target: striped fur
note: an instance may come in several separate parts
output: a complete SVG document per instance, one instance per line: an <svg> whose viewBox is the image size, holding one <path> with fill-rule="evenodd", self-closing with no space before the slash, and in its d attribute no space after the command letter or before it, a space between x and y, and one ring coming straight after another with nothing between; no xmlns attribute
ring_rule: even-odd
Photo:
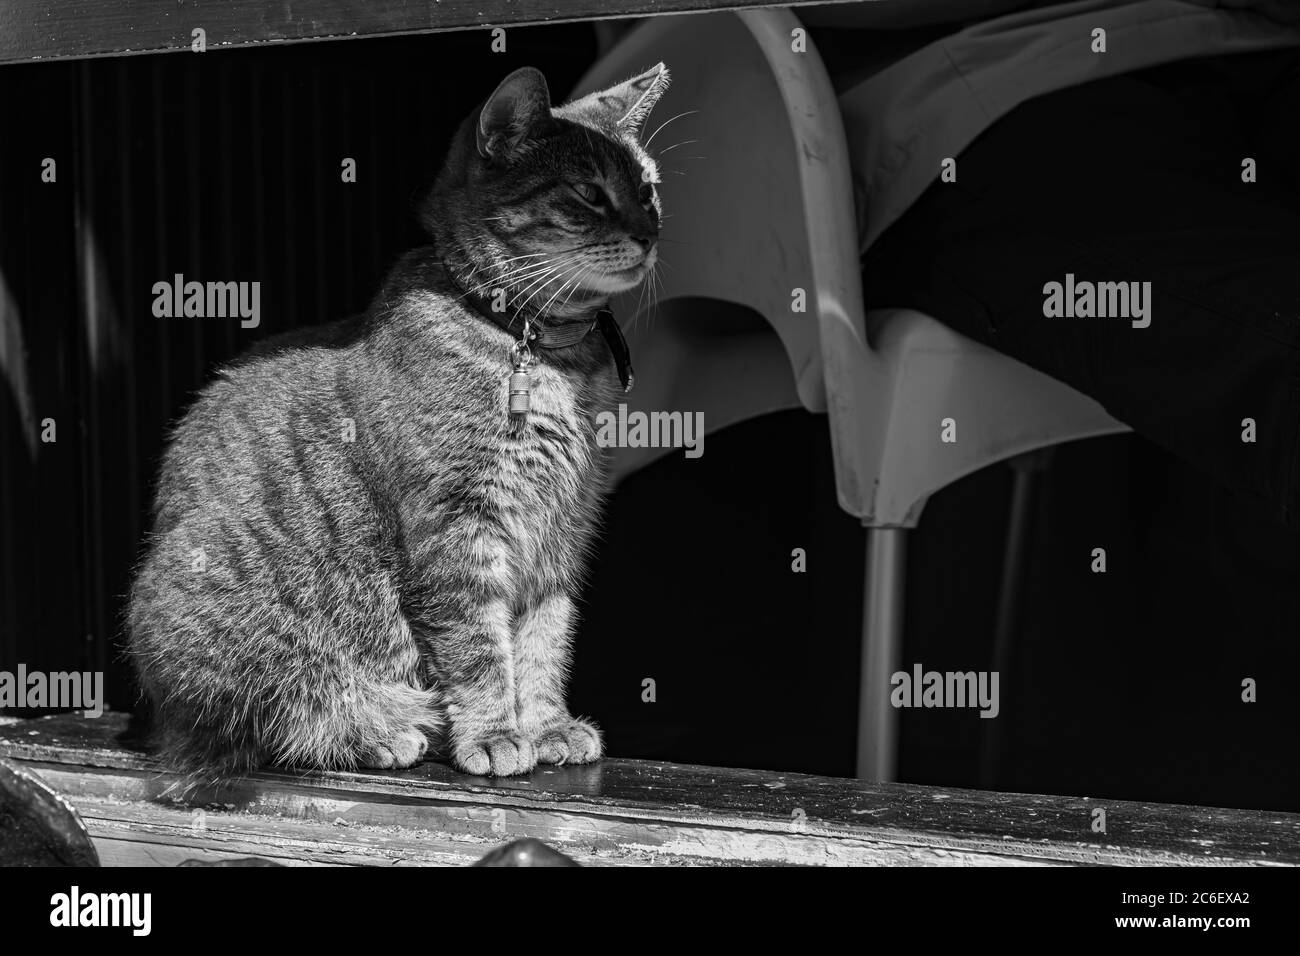
<svg viewBox="0 0 1300 956"><path fill-rule="evenodd" d="M435 742L462 770L477 774L522 774L539 762L594 761L603 753L598 729L569 715L563 700L575 604L606 481L594 417L614 405L618 384L611 356L598 334L562 351L540 352L532 373L532 408L525 422L510 419L506 406L512 337L471 308L466 298L508 300L511 311L541 325L588 320L615 293L638 285L653 268L660 216L656 167L637 142L640 123L668 81L663 64L612 89L554 109L540 73L518 70L461 126L421 214L434 245L408 253L395 267L364 317L267 341L217 374L176 427L162 462L152 529L129 599L129 648L169 760L201 776L219 777L268 763L316 768L409 767Z"/></svg>

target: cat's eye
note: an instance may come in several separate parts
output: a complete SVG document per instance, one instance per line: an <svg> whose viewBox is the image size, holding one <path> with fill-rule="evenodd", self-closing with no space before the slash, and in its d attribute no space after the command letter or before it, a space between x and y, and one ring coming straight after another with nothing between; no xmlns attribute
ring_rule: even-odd
<svg viewBox="0 0 1300 956"><path fill-rule="evenodd" d="M572 183L573 190L585 201L596 206L600 206L604 205L605 196L603 191L593 183L587 182Z"/></svg>

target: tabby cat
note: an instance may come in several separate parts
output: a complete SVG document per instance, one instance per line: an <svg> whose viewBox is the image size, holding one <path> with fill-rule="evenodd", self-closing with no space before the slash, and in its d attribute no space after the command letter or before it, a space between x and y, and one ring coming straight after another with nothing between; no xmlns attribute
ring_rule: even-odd
<svg viewBox="0 0 1300 956"><path fill-rule="evenodd" d="M624 83L555 108L538 70L518 69L462 124L419 215L434 243L399 260L364 317L269 341L219 372L178 424L163 458L149 538L130 594L128 646L168 759L197 775L217 778L269 763L308 768L403 768L420 761L433 742L465 773L515 775L541 764L590 762L602 756L602 735L592 723L570 716L564 698L575 605L606 479L594 418L613 407L631 370L605 310L611 296L638 286L654 267L661 214L657 167L640 143L642 122L669 83L668 70L661 64Z"/></svg>

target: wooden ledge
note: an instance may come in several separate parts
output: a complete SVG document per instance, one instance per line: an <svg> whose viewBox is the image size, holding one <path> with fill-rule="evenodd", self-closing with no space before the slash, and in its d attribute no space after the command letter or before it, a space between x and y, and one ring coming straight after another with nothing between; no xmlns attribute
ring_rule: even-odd
<svg viewBox="0 0 1300 956"><path fill-rule="evenodd" d="M534 836L584 864L725 865L730 864L937 865L1300 865L1300 815L1054 796L1007 794L904 785L877 785L846 779L622 760L581 767L544 768L523 779L469 778L438 762L392 773L258 773L216 794L202 794L189 804L159 797L175 779L136 745L123 741L127 717L108 713L98 720L66 715L0 725L0 756L35 772L77 807L105 864L175 864L185 860L258 856L289 864L466 865L511 839ZM1106 834L1091 832L1095 808L1105 809Z"/></svg>

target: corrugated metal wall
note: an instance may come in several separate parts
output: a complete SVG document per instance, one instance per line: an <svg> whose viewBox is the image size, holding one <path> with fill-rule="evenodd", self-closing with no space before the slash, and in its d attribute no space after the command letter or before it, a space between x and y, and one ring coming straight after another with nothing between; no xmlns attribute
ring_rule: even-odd
<svg viewBox="0 0 1300 956"><path fill-rule="evenodd" d="M529 63L545 69L557 95L572 85L595 55L590 26L511 30L507 54L491 54L486 32L4 67L0 69L0 669L106 670L108 701L120 709L134 696L119 656L120 619L165 430L216 365L263 336L362 310L394 256L422 240L409 213L457 122L511 69ZM154 318L152 286L177 274L200 281L261 281L261 325L245 330L236 319ZM345 156L357 160L357 183L344 184L339 173ZM45 158L55 161L55 182L41 181ZM52 419L55 441L42 441L44 421Z"/></svg>

